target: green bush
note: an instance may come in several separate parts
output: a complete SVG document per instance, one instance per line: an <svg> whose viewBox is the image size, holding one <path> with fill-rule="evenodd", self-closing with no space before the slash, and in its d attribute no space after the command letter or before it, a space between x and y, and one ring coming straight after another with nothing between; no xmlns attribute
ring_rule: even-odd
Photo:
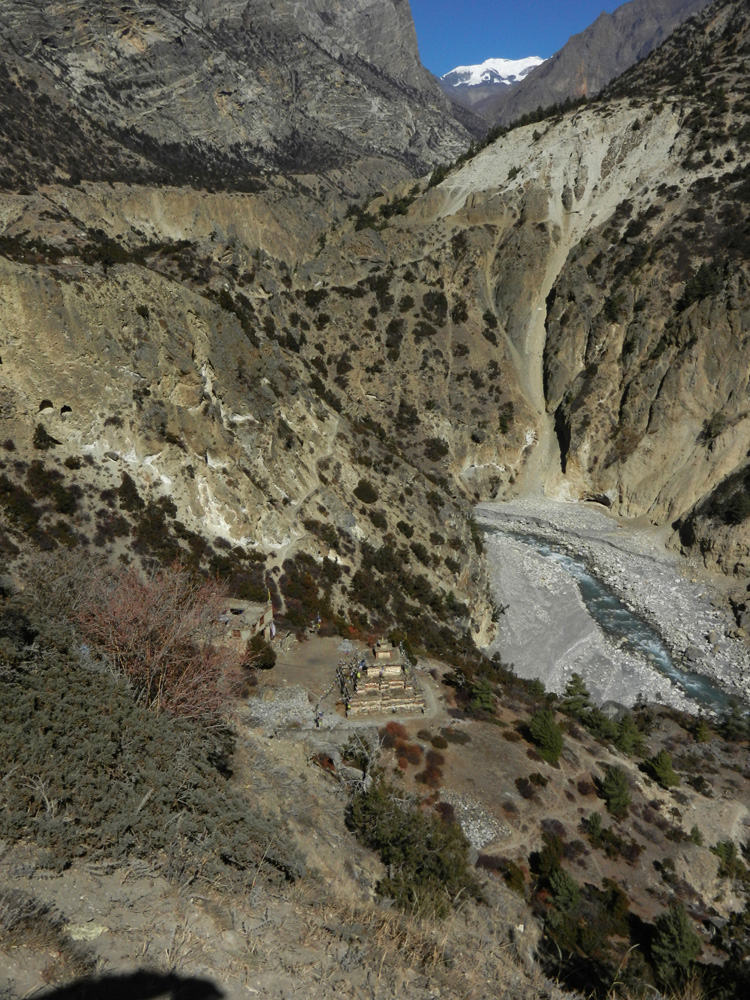
<svg viewBox="0 0 750 1000"><path fill-rule="evenodd" d="M426 547L420 542L412 542L409 547L412 552L422 565L429 565L430 559L429 553Z"/></svg>
<svg viewBox="0 0 750 1000"><path fill-rule="evenodd" d="M377 502L379 496L375 487L367 479L360 479L357 486L353 491L355 496L364 503L369 504Z"/></svg>
<svg viewBox="0 0 750 1000"><path fill-rule="evenodd" d="M514 406L512 402L507 402L500 410L498 416L498 426L500 433L504 435L509 432L514 413Z"/></svg>
<svg viewBox="0 0 750 1000"><path fill-rule="evenodd" d="M374 782L368 790L355 794L347 809L347 824L369 848L378 851L389 872L378 884L378 893L394 899L399 907L416 914L444 917L449 913L452 903L466 891L476 894L477 888L469 867L469 844L458 825L444 822L433 814L426 814L419 810L414 802L380 780Z"/></svg>
<svg viewBox="0 0 750 1000"><path fill-rule="evenodd" d="M720 878L750 880L750 873L740 858L736 844L733 840L728 839L723 841L719 841L711 850L719 859L718 875Z"/></svg>
<svg viewBox="0 0 750 1000"><path fill-rule="evenodd" d="M552 764L556 764L558 760L563 747L563 737L562 730L555 720L553 711L545 705L533 715L529 723L529 733L542 758Z"/></svg>
<svg viewBox="0 0 750 1000"><path fill-rule="evenodd" d="M617 725L617 732L614 738L614 744L620 751L628 755L639 754L643 752L643 736L636 724L632 715L627 713L620 721Z"/></svg>
<svg viewBox="0 0 750 1000"><path fill-rule="evenodd" d="M725 522L729 524L740 524L750 516L750 494L740 491L731 496L726 503L722 512L722 516Z"/></svg>
<svg viewBox="0 0 750 1000"><path fill-rule="evenodd" d="M468 310L466 301L461 297L457 297L451 310L451 319L454 324L466 323L468 317Z"/></svg>
<svg viewBox="0 0 750 1000"><path fill-rule="evenodd" d="M503 877L508 887L514 892L523 897L525 894L526 887L524 873L520 866L515 862L511 860L506 863L503 873Z"/></svg>
<svg viewBox="0 0 750 1000"><path fill-rule="evenodd" d="M625 300L624 292L616 292L609 296L605 301L603 309L603 313L606 319L610 322L617 322L620 316L620 312Z"/></svg>
<svg viewBox="0 0 750 1000"><path fill-rule="evenodd" d="M486 679L481 679L471 684L470 691L470 695L469 708L474 712L480 711L484 713L493 714L495 710L495 699L493 689L491 683Z"/></svg>
<svg viewBox="0 0 750 1000"><path fill-rule="evenodd" d="M713 262L709 263L703 262L694 276L687 281L683 294L677 305L677 311L683 311L695 302L718 294L722 286L722 270L719 264Z"/></svg>
<svg viewBox="0 0 750 1000"><path fill-rule="evenodd" d="M588 818L582 821L582 828L589 838L594 847L604 851L607 857L614 860L622 856L628 863L633 864L637 861L642 851L641 846L635 841L626 839L616 834L612 828L604 828L599 812L592 812Z"/></svg>
<svg viewBox="0 0 750 1000"><path fill-rule="evenodd" d="M305 529L318 537L327 544L330 549L337 549L340 543L336 529L331 524L326 524L316 519L305 519L303 522Z"/></svg>
<svg viewBox="0 0 750 1000"><path fill-rule="evenodd" d="M0 504L11 523L29 535L34 535L38 530L41 512L34 502L30 494L21 486L12 481L3 473L0 477Z"/></svg>
<svg viewBox="0 0 750 1000"><path fill-rule="evenodd" d="M26 476L26 481L32 495L37 499L48 498L52 500L56 511L61 514L70 515L76 510L80 493L80 487L66 487L62 481L62 475L58 470L48 470L40 460L33 460L30 464Z"/></svg>
<svg viewBox="0 0 750 1000"><path fill-rule="evenodd" d="M554 872L560 870L564 847L562 838L558 835L545 832L543 834L543 848L531 857L541 885L549 885L549 881Z"/></svg>
<svg viewBox="0 0 750 1000"><path fill-rule="evenodd" d="M136 485L132 478L127 472L123 472L121 478L121 484L117 491L119 504L122 509L133 513L144 510L146 505L140 495Z"/></svg>
<svg viewBox="0 0 750 1000"><path fill-rule="evenodd" d="M431 290L423 295L423 315L429 320L437 325L442 327L447 319L448 311L448 302L444 292Z"/></svg>
<svg viewBox="0 0 750 1000"><path fill-rule="evenodd" d="M262 633L253 637L248 644L248 660L251 666L255 668L265 670L272 669L275 665L277 660L277 656L273 647L266 641Z"/></svg>
<svg viewBox="0 0 750 1000"><path fill-rule="evenodd" d="M434 187L440 184L446 177L450 171L452 164L440 165L435 168L430 176L430 179L428 183L428 188Z"/></svg>
<svg viewBox="0 0 750 1000"><path fill-rule="evenodd" d="M726 414L721 411L715 411L711 417L704 420L702 429L698 439L702 443L709 444L715 440L727 427L729 422Z"/></svg>
<svg viewBox="0 0 750 1000"><path fill-rule="evenodd" d="M429 438L424 443L424 453L426 458L433 462L438 462L448 454L450 450L447 442L440 438Z"/></svg>
<svg viewBox="0 0 750 1000"><path fill-rule="evenodd" d="M580 901L580 889L575 880L563 868L559 867L550 873L549 880L549 887L556 907L563 912L571 911L577 907Z"/></svg>
<svg viewBox="0 0 750 1000"><path fill-rule="evenodd" d="M369 514L370 519L374 526L381 530L386 531L388 527L387 517L382 510L371 510Z"/></svg>
<svg viewBox="0 0 750 1000"><path fill-rule="evenodd" d="M70 625L62 628L47 617L47 609L31 610L16 600L0 608L0 774L4 804L0 814L0 836L10 841L33 840L63 867L73 858L144 858L161 863L165 873L175 878L224 878L251 885L263 860L291 878L305 873L302 861L277 826L229 785L226 776L232 740L226 731L204 729L188 721L157 715L135 704L129 688L83 650L81 658L73 649L81 649L80 639L71 639Z"/></svg>
<svg viewBox="0 0 750 1000"><path fill-rule="evenodd" d="M484 544L482 531L473 516L470 516L467 520L472 540L476 553L480 556L484 551Z"/></svg>

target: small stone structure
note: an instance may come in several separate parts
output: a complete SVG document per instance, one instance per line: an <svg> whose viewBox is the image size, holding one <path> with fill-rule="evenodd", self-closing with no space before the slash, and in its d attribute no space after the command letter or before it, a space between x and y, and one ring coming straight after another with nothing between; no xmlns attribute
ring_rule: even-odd
<svg viewBox="0 0 750 1000"><path fill-rule="evenodd" d="M425 701L406 661L399 649L383 638L362 656L355 657L350 661L339 665L338 677L348 716L376 713L394 712L416 714L425 711Z"/></svg>
<svg viewBox="0 0 750 1000"><path fill-rule="evenodd" d="M219 621L226 625L226 635L227 641L245 644L261 633L268 642L273 636L273 608L271 603L259 604L236 600L229 600L226 612L219 616Z"/></svg>

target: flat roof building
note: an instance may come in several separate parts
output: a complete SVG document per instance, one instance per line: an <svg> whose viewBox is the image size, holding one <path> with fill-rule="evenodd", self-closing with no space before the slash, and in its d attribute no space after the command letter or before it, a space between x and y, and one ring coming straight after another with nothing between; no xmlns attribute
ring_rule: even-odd
<svg viewBox="0 0 750 1000"><path fill-rule="evenodd" d="M226 639L246 644L259 634L263 634L267 642L274 636L272 603L262 604L236 600L227 600L226 605L226 611L219 616L219 621L226 625Z"/></svg>

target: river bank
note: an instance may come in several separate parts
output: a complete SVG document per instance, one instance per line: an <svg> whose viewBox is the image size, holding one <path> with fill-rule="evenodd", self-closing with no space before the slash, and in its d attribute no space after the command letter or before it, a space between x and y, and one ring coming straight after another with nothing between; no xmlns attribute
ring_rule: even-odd
<svg viewBox="0 0 750 1000"><path fill-rule="evenodd" d="M631 706L638 696L691 711L721 706L721 693L712 694L703 677L721 690L750 702L750 651L742 640L732 635L736 628L717 585L702 577L666 547L666 532L616 519L593 504L566 503L535 496L504 503L479 505L475 511L478 524L488 531L485 538L495 600L506 607L497 636L488 651L499 652L521 677L539 677L548 689L560 693L575 670L584 677L597 703L612 700ZM584 562L592 574L623 602L624 607L654 628L656 644L665 648L677 670L670 675L655 669L662 652L657 648L644 655L606 634L592 618L582 598L578 582L559 560L543 555L536 546L541 541Z"/></svg>

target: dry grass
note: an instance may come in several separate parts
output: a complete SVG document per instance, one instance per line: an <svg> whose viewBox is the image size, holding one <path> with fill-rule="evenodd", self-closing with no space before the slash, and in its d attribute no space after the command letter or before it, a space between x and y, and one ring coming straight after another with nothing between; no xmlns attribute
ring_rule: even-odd
<svg viewBox="0 0 750 1000"><path fill-rule="evenodd" d="M48 952L53 956L44 973L44 980L50 984L59 984L71 979L92 974L97 969L97 962L86 950L72 940L66 932L64 919L49 905L19 890L0 888L0 952L12 949L26 949L31 952Z"/></svg>
<svg viewBox="0 0 750 1000"><path fill-rule="evenodd" d="M358 964L368 973L374 996L386 995L380 990L398 995L398 984L409 978L405 973L418 973L438 982L443 995L462 1000L484 1000L488 997L549 1000L551 984L539 970L529 970L520 962L513 946L507 938L507 920L504 914L466 900L444 921L416 918L375 902L347 899L330 891L311 892L309 886L299 882L288 891L302 924L300 945L331 954L337 942L352 940L360 949Z"/></svg>
<svg viewBox="0 0 750 1000"><path fill-rule="evenodd" d="M647 989L646 997L653 997L653 1000L710 1000L697 976L693 977L679 989L665 993L658 991L652 986ZM620 992L619 985L616 981L607 995L607 1000L643 1000L643 994L633 994L629 992Z"/></svg>

